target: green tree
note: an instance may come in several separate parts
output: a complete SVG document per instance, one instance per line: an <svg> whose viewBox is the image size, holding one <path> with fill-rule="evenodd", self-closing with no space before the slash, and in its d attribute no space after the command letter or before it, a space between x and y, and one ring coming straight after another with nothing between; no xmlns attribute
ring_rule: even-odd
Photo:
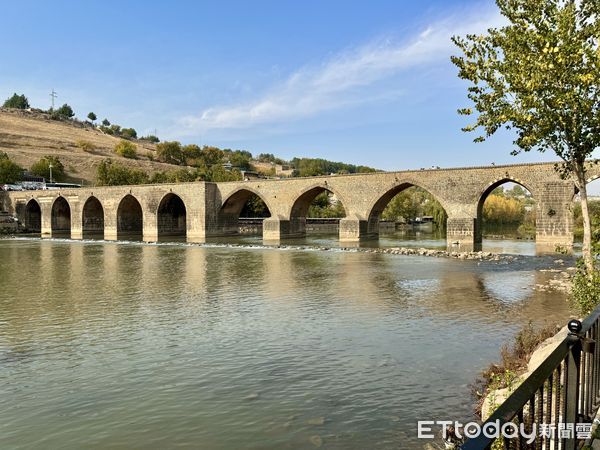
<svg viewBox="0 0 600 450"><path fill-rule="evenodd" d="M166 141L156 145L157 153L157 157L159 161L166 163L178 165L184 165L186 159L183 151L180 142L176 141Z"/></svg>
<svg viewBox="0 0 600 450"><path fill-rule="evenodd" d="M200 177L198 170L190 170L183 168L175 170L158 172L155 172L150 179L150 183L169 183L188 182L197 181Z"/></svg>
<svg viewBox="0 0 600 450"><path fill-rule="evenodd" d="M12 184L21 180L23 174L23 170L20 166L10 159L6 153L0 153L0 184Z"/></svg>
<svg viewBox="0 0 600 450"><path fill-rule="evenodd" d="M35 175L43 177L50 182L50 166L52 166L52 181L60 182L65 180L65 170L63 165L59 158L55 156L51 155L46 155L37 162L33 164L30 168L30 172Z"/></svg>
<svg viewBox="0 0 600 450"><path fill-rule="evenodd" d="M143 184L148 182L148 176L144 171L137 169L131 169L118 163L114 162L109 158L102 160L98 166L96 177L98 185L103 185L107 186L114 185L124 185Z"/></svg>
<svg viewBox="0 0 600 450"><path fill-rule="evenodd" d="M103 118L102 125L105 127L109 127L111 124L109 120L105 118L104 120Z"/></svg>
<svg viewBox="0 0 600 450"><path fill-rule="evenodd" d="M3 103L3 107L5 108L28 109L30 106L27 97L23 94L19 95L15 93Z"/></svg>
<svg viewBox="0 0 600 450"><path fill-rule="evenodd" d="M229 161L235 167L242 170L250 170L250 162L252 158L252 154L250 152L242 150L236 150L232 151L228 150L230 151L225 151L225 156Z"/></svg>
<svg viewBox="0 0 600 450"><path fill-rule="evenodd" d="M87 116L87 117L93 124L97 119L97 117L95 113L93 112L89 112Z"/></svg>
<svg viewBox="0 0 600 450"><path fill-rule="evenodd" d="M224 152L220 149L216 147L210 146L203 146L201 154L199 159L200 165L210 169L214 166L219 165L223 162Z"/></svg>
<svg viewBox="0 0 600 450"><path fill-rule="evenodd" d="M194 165L200 157L202 150L198 145L194 144L189 144L182 147L182 151L187 165Z"/></svg>
<svg viewBox="0 0 600 450"><path fill-rule="evenodd" d="M157 136L153 135L146 135L148 136L143 136L139 139L142 140L144 140L153 143L159 143L160 141L160 140Z"/></svg>
<svg viewBox="0 0 600 450"><path fill-rule="evenodd" d="M470 82L468 95L478 113L474 123L465 127L464 131L483 130L475 142L482 142L501 128L516 130L514 154L524 151L551 149L563 162L556 167L564 177L572 176L580 193L584 226L583 253L586 269L590 274L594 269L591 247L591 228L586 189L586 160L600 144L600 53L598 43L600 28L600 8L597 0L566 1L560 0L496 0L498 7L508 24L500 28L491 28L485 35L468 35L464 37L453 37L454 42L462 52L462 56L453 56L452 61L459 69L459 77ZM458 110L460 114L473 115L471 107Z"/></svg>
<svg viewBox="0 0 600 450"><path fill-rule="evenodd" d="M129 141L122 139L115 145L114 152L117 154L126 158L135 159L137 158L137 146L133 143Z"/></svg>
<svg viewBox="0 0 600 450"><path fill-rule="evenodd" d="M65 103L53 113L55 115L60 118L64 118L69 119L71 118L75 115L73 110L69 105Z"/></svg>
<svg viewBox="0 0 600 450"><path fill-rule="evenodd" d="M135 129L131 128L123 128L120 130L120 134L123 138L130 139L137 139L137 132Z"/></svg>

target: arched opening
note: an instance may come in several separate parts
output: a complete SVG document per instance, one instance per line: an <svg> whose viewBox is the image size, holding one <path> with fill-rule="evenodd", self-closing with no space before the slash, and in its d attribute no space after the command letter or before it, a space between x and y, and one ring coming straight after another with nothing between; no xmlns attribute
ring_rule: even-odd
<svg viewBox="0 0 600 450"><path fill-rule="evenodd" d="M264 219L271 216L270 210L264 200L258 194L246 189L241 189L232 194L223 204L219 212L219 228L223 234L255 234L262 235L262 226Z"/></svg>
<svg viewBox="0 0 600 450"><path fill-rule="evenodd" d="M23 217L23 225L27 232L36 233L41 233L41 209L39 204L36 200L32 199L25 205Z"/></svg>
<svg viewBox="0 0 600 450"><path fill-rule="evenodd" d="M475 248L481 250L485 246L487 250L491 250L506 253L530 253L515 241L534 241L536 232L536 203L530 190L520 182L510 179L502 179L491 184L481 195L477 208L477 219L475 223ZM484 239L489 244L483 244ZM531 252L535 253L534 247Z"/></svg>
<svg viewBox="0 0 600 450"><path fill-rule="evenodd" d="M101 203L96 197L92 196L87 199L84 205L82 213L82 230L84 237L103 236L104 230L104 211Z"/></svg>
<svg viewBox="0 0 600 450"><path fill-rule="evenodd" d="M51 225L52 235L65 235L70 236L71 230L71 212L70 207L66 199L61 196L54 201L51 212Z"/></svg>
<svg viewBox="0 0 600 450"><path fill-rule="evenodd" d="M143 214L141 205L136 198L129 194L121 200L117 210L117 238L128 237L141 237L143 234Z"/></svg>
<svg viewBox="0 0 600 450"><path fill-rule="evenodd" d="M296 236L303 236L307 233L339 233L339 219L346 217L346 210L339 197L330 190L324 187L319 186L310 189L304 192L297 198L292 207L290 215L290 234Z"/></svg>
<svg viewBox="0 0 600 450"><path fill-rule="evenodd" d="M432 240L439 241L439 246L445 246L445 238L447 214L444 208L431 193L420 187L410 183L402 183L385 193L375 204L371 210L367 224L367 232L370 237L377 237L382 234L387 234L396 239L410 241Z"/></svg>
<svg viewBox="0 0 600 450"><path fill-rule="evenodd" d="M159 205L157 213L158 227L158 236L186 236L186 208L184 203L180 197L172 193L169 193L163 197Z"/></svg>

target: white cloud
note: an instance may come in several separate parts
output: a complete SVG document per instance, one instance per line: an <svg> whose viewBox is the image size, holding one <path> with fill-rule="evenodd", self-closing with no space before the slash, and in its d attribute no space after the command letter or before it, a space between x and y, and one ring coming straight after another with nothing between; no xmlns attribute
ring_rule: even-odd
<svg viewBox="0 0 600 450"><path fill-rule="evenodd" d="M454 49L450 39L451 35L463 35L467 33L480 33L491 27L501 26L503 18L496 12L488 12L475 18L462 16L440 21L429 26L412 38L400 43L389 40L380 40L340 53L317 67L305 67L290 75L286 81L274 86L254 101L234 105L210 107L198 115L181 118L179 122L188 134L213 129L249 128L260 124L281 122L313 116L320 112L341 108L350 105L374 100L366 88L385 79L416 67L441 61L445 62ZM382 99L380 94L374 98Z"/></svg>

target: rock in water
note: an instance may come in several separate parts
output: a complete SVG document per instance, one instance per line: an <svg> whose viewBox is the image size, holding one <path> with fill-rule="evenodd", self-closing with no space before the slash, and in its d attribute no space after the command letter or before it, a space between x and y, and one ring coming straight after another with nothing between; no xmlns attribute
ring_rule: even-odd
<svg viewBox="0 0 600 450"><path fill-rule="evenodd" d="M306 422L307 425L323 425L325 422L325 417L315 417L317 418L308 419Z"/></svg>
<svg viewBox="0 0 600 450"><path fill-rule="evenodd" d="M309 440L315 447L319 448L322 446L323 442L322 438L318 435L313 435L315 436L311 436Z"/></svg>

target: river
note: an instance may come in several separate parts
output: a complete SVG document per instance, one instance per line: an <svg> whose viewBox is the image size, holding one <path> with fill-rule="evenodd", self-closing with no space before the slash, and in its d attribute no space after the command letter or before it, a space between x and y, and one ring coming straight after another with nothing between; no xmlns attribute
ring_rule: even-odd
<svg viewBox="0 0 600 450"><path fill-rule="evenodd" d="M534 284L543 282L551 275L535 269L556 265L551 257L522 256L513 261L467 261L338 250L334 239L318 236L290 248L264 248L256 238L238 237L236 248L217 243L201 245L26 239L1 239L0 248L0 448L28 449L125 448L277 449L315 448L342 449L423 448L424 441L416 440L416 420L471 419L470 384L481 369L498 358L500 349L526 322L565 324L570 315L564 294L535 291ZM531 253L531 242L506 241L483 244L490 252L494 245L523 254ZM379 245L398 245L397 240L382 238ZM401 245L423 245L426 240L416 239ZM444 245L434 238L427 246Z"/></svg>

